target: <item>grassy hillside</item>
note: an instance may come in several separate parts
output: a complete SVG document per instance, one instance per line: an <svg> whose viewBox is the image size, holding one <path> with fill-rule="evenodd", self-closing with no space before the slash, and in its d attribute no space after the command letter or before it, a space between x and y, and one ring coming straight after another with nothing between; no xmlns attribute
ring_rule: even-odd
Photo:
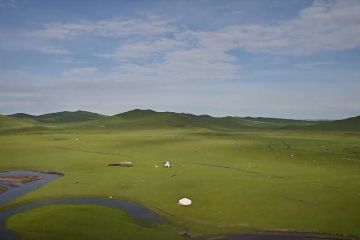
<svg viewBox="0 0 360 240"><path fill-rule="evenodd" d="M38 116L24 113L14 113L16 114L7 115L10 117L21 119L36 119L37 117Z"/></svg>
<svg viewBox="0 0 360 240"><path fill-rule="evenodd" d="M274 123L285 125L309 125L317 123L319 123L319 121L300 120L290 119L274 118L256 117L245 117L244 119L255 122Z"/></svg>
<svg viewBox="0 0 360 240"><path fill-rule="evenodd" d="M18 128L22 128L31 127L35 125L37 123L30 119L17 119L12 117L1 115L0 116L0 130L13 129Z"/></svg>
<svg viewBox="0 0 360 240"><path fill-rule="evenodd" d="M78 111L72 112L68 111L64 111L62 112L51 113L35 116L37 115L32 115L23 113L19 113L15 114L9 116L17 118L28 119L32 119L36 120L40 122L49 123L63 123L76 122L89 121L103 118L105 116L95 113L84 111Z"/></svg>
<svg viewBox="0 0 360 240"><path fill-rule="evenodd" d="M18 118L1 115L0 116L0 134L8 134L25 133L43 131L48 129L48 126L45 125L34 120L30 118Z"/></svg>
<svg viewBox="0 0 360 240"><path fill-rule="evenodd" d="M360 131L360 116L356 116L356 117L349 118L341 120L329 121L316 124L313 125L308 127L309 129L324 130L344 131Z"/></svg>
<svg viewBox="0 0 360 240"><path fill-rule="evenodd" d="M238 129L246 127L241 119L229 117L221 118L212 117L208 115L196 115L184 113L166 112L157 112L150 110L139 110L135 110L116 115L120 119L133 121L137 122L137 125L143 125L145 126L150 123L152 126L171 127L190 127L213 128L217 128Z"/></svg>
<svg viewBox="0 0 360 240"><path fill-rule="evenodd" d="M26 121L24 121L12 118L7 116L1 115L0 116L0 129L6 129L13 128L24 127L31 126L32 124Z"/></svg>
<svg viewBox="0 0 360 240"><path fill-rule="evenodd" d="M123 124L126 125L126 123L130 125L135 124L138 128L139 126L184 127L196 127L214 129L236 129L259 128L266 129L277 128L281 128L288 125L305 126L313 124L314 122L298 120L267 118L252 118L248 117L244 118L227 116L228 117L214 117L207 115L197 115L184 113L166 112L156 112L152 110L141 110L138 109L115 115L118 119L124 120Z"/></svg>
<svg viewBox="0 0 360 240"><path fill-rule="evenodd" d="M214 117L207 115L197 115L185 113L167 112L158 112L151 110L144 110L136 109L131 111L126 112L112 116L106 116L95 113L83 111L69 112L68 111L46 114L37 116L21 113L13 114L8 117L15 118L14 125L18 124L19 126L26 123L32 123L47 124L47 126L60 126L59 124L66 128L72 129L77 128L90 130L117 129L141 129L188 128L201 128L217 130L265 129L314 130L339 131L360 131L360 116L343 120L329 121L311 121L287 119L254 117L235 117L231 116L223 117Z"/></svg>

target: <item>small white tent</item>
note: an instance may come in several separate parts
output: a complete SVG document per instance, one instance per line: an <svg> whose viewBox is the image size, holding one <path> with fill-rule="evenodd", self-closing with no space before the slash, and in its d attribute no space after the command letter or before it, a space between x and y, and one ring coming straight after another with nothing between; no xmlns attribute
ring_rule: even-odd
<svg viewBox="0 0 360 240"><path fill-rule="evenodd" d="M164 165L166 168L170 168L171 166L171 165L170 161L166 161L164 164Z"/></svg>
<svg viewBox="0 0 360 240"><path fill-rule="evenodd" d="M179 200L178 204L184 206L188 206L192 204L192 201L190 199L186 198L183 198Z"/></svg>

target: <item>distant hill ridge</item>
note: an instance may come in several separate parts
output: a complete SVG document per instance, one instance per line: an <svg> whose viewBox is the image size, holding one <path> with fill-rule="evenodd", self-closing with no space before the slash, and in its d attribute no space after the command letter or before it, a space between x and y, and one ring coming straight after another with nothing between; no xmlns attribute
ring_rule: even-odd
<svg viewBox="0 0 360 240"><path fill-rule="evenodd" d="M348 131L360 131L360 116L355 116L357 117L353 117L341 120L328 121L315 124L311 126L309 126L309 129L324 130L331 130Z"/></svg>
<svg viewBox="0 0 360 240"><path fill-rule="evenodd" d="M174 127L200 127L205 128L236 129L256 128L269 129L273 128L280 129L327 130L356 131L360 131L360 116L340 120L330 121L314 121L274 118L254 117L238 117L234 116L220 117L215 117L208 115L197 115L185 113L167 112L159 112L148 109L145 110L139 109L129 111L111 116L107 116L96 113L85 111L75 111L73 112L67 111L37 115L32 115L24 113L18 113L7 116L10 118L15 118L19 120L23 119L29 121L29 120L41 123L64 123L89 122L89 126L97 125L106 126L114 126L122 128L151 128Z"/></svg>
<svg viewBox="0 0 360 240"><path fill-rule="evenodd" d="M18 113L7 116L18 118L24 118L36 120L40 122L49 123L59 123L78 122L87 121L99 119L105 117L105 116L100 114L86 111L82 111L81 110L77 111L73 111L75 112L67 111L66 111L51 113L39 115L32 115L24 113Z"/></svg>

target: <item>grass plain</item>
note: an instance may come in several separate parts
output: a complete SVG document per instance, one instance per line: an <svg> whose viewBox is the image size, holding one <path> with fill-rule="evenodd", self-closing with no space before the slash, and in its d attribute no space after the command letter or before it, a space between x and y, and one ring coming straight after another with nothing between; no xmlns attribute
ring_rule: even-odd
<svg viewBox="0 0 360 240"><path fill-rule="evenodd" d="M139 226L129 217L120 211L98 206L69 204L43 207L13 216L8 222L8 226L22 235L26 239L45 239L50 236L61 239L100 239L102 235L115 240L121 230L127 239L142 239L146 236L156 239L177 239L179 231L190 230L195 237L230 232L261 230L286 230L360 236L360 132L356 130L328 129L330 122L325 122L327 130L313 127L319 123L281 121L268 119L230 118L214 119L209 116L197 116L180 114L133 111L120 116L102 117L88 121L45 123L35 119L0 116L0 170L29 169L55 171L65 173L63 177L0 208L3 209L39 200L91 196L109 198L129 199L142 204L168 218L169 222L163 225L147 227ZM132 160L134 168L108 167L107 164ZM184 196L193 200L193 205L189 207L178 206L177 201ZM175 167L168 169L163 168L161 163L169 159ZM80 226L74 230L74 225Z"/></svg>

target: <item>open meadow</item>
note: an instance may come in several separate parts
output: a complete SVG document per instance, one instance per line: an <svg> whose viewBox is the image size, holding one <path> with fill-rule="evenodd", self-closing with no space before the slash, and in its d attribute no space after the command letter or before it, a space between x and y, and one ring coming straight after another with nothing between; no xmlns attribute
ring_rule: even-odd
<svg viewBox="0 0 360 240"><path fill-rule="evenodd" d="M112 117L100 117L94 120L80 121L47 122L26 118L0 116L0 170L29 170L61 172L65 175L38 189L0 207L0 211L35 201L73 197L90 197L124 199L140 203L167 219L165 223L148 226L139 225L131 217L119 210L88 204L62 204L45 206L14 215L7 220L7 226L26 239L117 239L120 233L130 239L160 239L180 239L183 232L195 238L237 232L249 232L259 230L283 230L322 233L334 235L360 236L360 132L314 129L306 122L300 127L295 123L279 123L274 120L249 120L239 119L238 128L228 127L227 119L220 119L223 123L204 120L200 117L169 113L157 113L135 110L135 111ZM189 207L179 206L177 201L183 197L189 197L194 203ZM131 161L134 167L111 167L107 164ZM163 163L168 159L172 164L172 168L164 168ZM293 128L283 127L291 124Z"/></svg>

